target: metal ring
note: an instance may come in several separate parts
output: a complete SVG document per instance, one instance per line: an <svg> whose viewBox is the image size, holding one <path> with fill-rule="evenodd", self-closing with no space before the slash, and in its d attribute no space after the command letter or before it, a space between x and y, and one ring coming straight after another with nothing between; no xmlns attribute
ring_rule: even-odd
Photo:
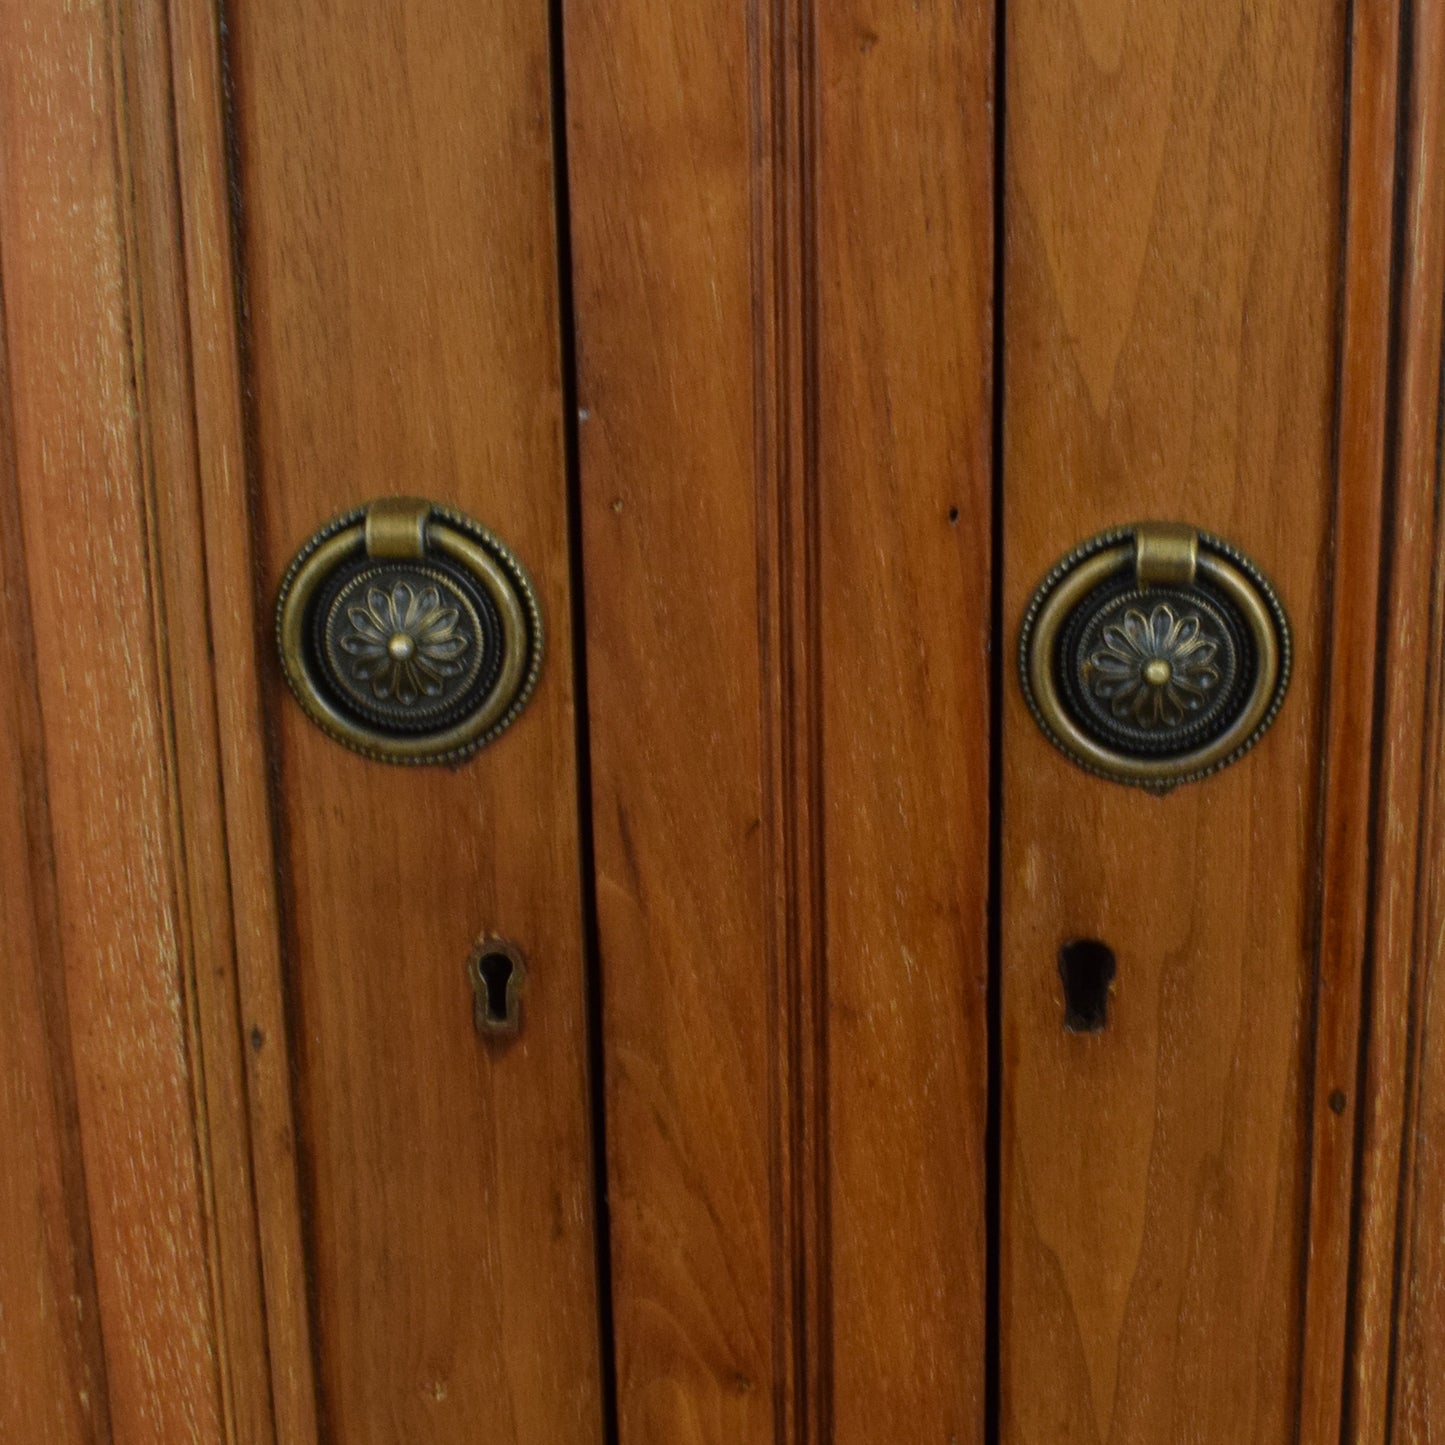
<svg viewBox="0 0 1445 1445"><path fill-rule="evenodd" d="M484 526L451 509L415 499L387 498L337 517L317 531L293 559L280 588L277 606L277 640L287 684L307 715L333 739L375 760L401 764L449 764L461 761L497 737L519 716L537 682L543 654L543 629L539 605L529 577L511 550ZM400 569L438 557L460 568L495 610L500 655L488 686L474 699L465 699L465 713L432 730L399 731L379 724L348 704L333 671L313 639L318 624L313 610L325 587L372 558Z"/></svg>
<svg viewBox="0 0 1445 1445"><path fill-rule="evenodd" d="M1049 740L1076 763L1101 777L1159 792L1206 777L1236 760L1257 742L1276 716L1288 685L1292 657L1287 619L1276 593L1257 568L1232 546L1208 534L1152 524L1140 524L1092 537L1060 562L1038 588L1022 623L1019 653L1020 680L1032 713ZM1059 640L1064 627L1095 590L1139 565L1144 542L1186 534L1193 545L1187 563L1191 586L1195 567L1236 609L1246 625L1254 653L1255 674L1238 712L1217 735L1186 751L1153 755L1130 754L1107 745L1091 734L1070 709L1059 687Z"/></svg>

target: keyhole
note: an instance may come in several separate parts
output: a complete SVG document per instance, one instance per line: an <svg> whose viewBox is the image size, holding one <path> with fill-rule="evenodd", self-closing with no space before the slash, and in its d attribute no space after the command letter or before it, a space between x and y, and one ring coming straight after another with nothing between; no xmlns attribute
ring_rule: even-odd
<svg viewBox="0 0 1445 1445"><path fill-rule="evenodd" d="M1107 945L1096 939L1080 939L1065 943L1059 953L1059 970L1065 997L1064 1027L1067 1031L1079 1033L1103 1031L1107 1027L1109 995L1116 975L1116 956Z"/></svg>
<svg viewBox="0 0 1445 1445"><path fill-rule="evenodd" d="M520 952L512 944L492 937L481 942L470 957L468 969L474 991L474 1019L478 1032L486 1036L509 1036L518 1033L521 1021L520 995L526 971Z"/></svg>

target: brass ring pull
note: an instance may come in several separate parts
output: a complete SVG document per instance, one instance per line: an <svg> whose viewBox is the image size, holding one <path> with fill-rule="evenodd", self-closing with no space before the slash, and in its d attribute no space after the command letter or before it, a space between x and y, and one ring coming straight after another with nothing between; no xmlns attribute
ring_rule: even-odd
<svg viewBox="0 0 1445 1445"><path fill-rule="evenodd" d="M543 637L540 610L530 579L510 549L485 527L460 513L423 500L388 497L334 519L313 535L297 554L282 581L277 606L278 645L287 682L308 716L336 740L373 759L400 764L457 763L489 743L514 721L530 697L541 668Z"/></svg>
<svg viewBox="0 0 1445 1445"><path fill-rule="evenodd" d="M1203 778L1235 761L1259 740L1278 712L1288 685L1291 659L1288 622L1283 607L1264 575L1236 549L1217 538L1180 524L1144 523L1099 534L1057 563L1036 591L1023 621L1019 652L1020 679L1030 708L1048 738L1077 764L1105 778L1159 792Z"/></svg>

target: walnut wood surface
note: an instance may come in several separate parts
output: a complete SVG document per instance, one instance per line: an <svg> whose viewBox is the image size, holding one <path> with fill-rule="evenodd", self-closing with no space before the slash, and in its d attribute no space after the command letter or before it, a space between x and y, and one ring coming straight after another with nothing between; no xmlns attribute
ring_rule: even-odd
<svg viewBox="0 0 1445 1445"><path fill-rule="evenodd" d="M1382 975L1375 994L1401 1043L1386 1062L1404 1065L1380 1080L1382 1118L1399 1109L1402 1158L1398 1255L1386 1256L1381 1229L1371 1263L1393 1267L1390 1329L1377 1316L1359 1330L1358 1387L1375 1434L1360 1433L1360 1440L1388 1439L1392 1445L1436 1445L1445 1440L1445 1064L1445 710L1445 532L1441 526L1442 475L1440 441L1441 314L1445 296L1445 171L1441 164L1445 110L1445 6L1435 3L1417 7L1410 162L1415 229L1410 239L1420 263L1411 272L1412 328L1407 354L1408 398L1401 431L1400 488L1410 504L1403 522L1415 529L1397 603L1410 614L1406 637L1417 648L1408 660L1407 704L1421 712L1401 711L1392 742L1403 763L1399 789L1391 800L1403 892L1417 890L1414 900L1403 899L1394 943L1404 966ZM1418 848L1414 867L1398 852L1414 832ZM1416 798L1406 791L1413 783L1418 789L1418 824L1410 825ZM1418 716L1424 735L1410 730Z"/></svg>
<svg viewBox="0 0 1445 1445"><path fill-rule="evenodd" d="M1160 799L1090 778L1056 753L1031 722L1012 676L1004 694L1002 854L1002 1438L1007 1444L1289 1441L1298 1397L1312 988L1320 712L1328 566L1346 6L1275 0L1259 5L1179 0L1145 6L1011 0L1006 45L1003 506L1004 645L1010 645L1031 589L1057 557L1099 528L1140 518L1183 519L1238 543L1276 582L1294 623L1295 677L1283 713L1257 750L1215 778ZM1118 972L1105 1032L1066 1033L1057 960L1064 941L1100 938L1117 952Z"/></svg>
<svg viewBox="0 0 1445 1445"><path fill-rule="evenodd" d="M173 330L179 259L165 213L173 202L164 147L166 96L155 88L156 12L122 13L116 6L3 5L0 21L0 281L4 288L3 518L6 597L4 908L5 1189L0 1304L0 1432L8 1441L262 1440L267 1428L259 1296L254 1273L236 1028L204 1051L200 1029L227 1022L228 921L216 895L215 776L201 721L210 686L202 626L169 611L199 542L171 508L195 488L185 449L183 356ZM171 668L202 653L193 692L180 695Z"/></svg>
<svg viewBox="0 0 1445 1445"><path fill-rule="evenodd" d="M497 529L535 575L550 640L544 680L529 710L502 741L460 770L388 768L347 753L310 724L285 694L268 647L261 650L273 765L287 993L322 1437L342 1442L503 1440L548 1445L597 1440L601 1428L575 769L546 5L475 7L410 2L319 10L272 2L229 7L224 42L230 78L250 469L257 524L254 628L266 634L275 587L293 551L328 517L383 493L422 494L458 507ZM465 962L474 939L493 930L517 943L529 963L522 1036L495 1048L477 1037ZM273 1045L258 1025L256 1052Z"/></svg>
<svg viewBox="0 0 1445 1445"><path fill-rule="evenodd" d="M1318 959L1310 1153L1311 1176L1299 1437L1302 1445L1335 1445L1340 1440L1346 1346L1351 1309L1355 1168L1361 1097L1358 1073L1368 935L1370 852L1374 826L1377 687L1365 683L1379 668L1379 586L1383 558L1393 278L1400 6L1387 0L1350 9L1350 97L1346 163L1351 180L1345 198L1333 551L1333 594L1330 602L1326 730L1320 783L1321 831Z"/></svg>
<svg viewBox="0 0 1445 1445"><path fill-rule="evenodd" d="M1445 1192L1441 1189L1442 1101L1439 1000L1445 858L1440 770L1445 629L1441 596L1445 543L1441 528L1442 311L1445 297L1445 5L1427 0L1407 8L1401 79L1397 365L1392 394L1385 579L1381 615L1377 819L1373 841L1365 1068L1351 1328L1346 1438L1361 1445L1426 1445L1445 1438Z"/></svg>
<svg viewBox="0 0 1445 1445"><path fill-rule="evenodd" d="M776 581L760 579L760 556L776 566L776 473L794 435L778 432L777 254L773 67L787 64L786 41L741 7L630 3L568 4L565 36L579 380L582 516L598 908L601 932L609 1189L620 1436L625 1445L797 1441L794 1314L801 1306L789 1254L798 1245L792 1180L801 1174L791 1098L800 983L782 855L798 828L780 804L779 680Z"/></svg>
<svg viewBox="0 0 1445 1445"><path fill-rule="evenodd" d="M816 212L813 252L816 568L804 596L818 632L821 943L824 961L828 1220L826 1350L831 1371L827 1445L980 1441L984 1430L988 915L993 257L993 12L988 5L836 6L815 6L816 52L808 77L817 118L810 159Z"/></svg>
<svg viewBox="0 0 1445 1445"><path fill-rule="evenodd" d="M229 979L241 1020L255 1212L263 1282L269 1399L277 1442L317 1440L316 1383L298 1177L292 1065L286 1022L286 995L266 722L261 695L274 645L263 609L237 603L256 596L252 508L246 454L233 240L231 173L218 13L208 0L185 0L169 8L174 81L171 90L189 323L200 540L204 550L204 584L187 599L191 609L206 608L212 651L230 665L211 669L219 756L215 768L225 804L223 858L230 887L235 975Z"/></svg>
<svg viewBox="0 0 1445 1445"><path fill-rule="evenodd" d="M994 178L993 4L566 0L565 30L589 695L574 699L547 5L0 1L0 1135L0 1440L64 1445L601 1444L603 1350L615 1350L619 1445L1430 1445L1445 1441L1445 1003L1445 577L1439 437L1445 280L1445 4L1440 0L1008 0L1004 175ZM1295 684L1276 727L1242 764L1163 800L1090 779L1057 756L1026 715L1011 664L1027 593L1058 555L1103 525L1181 517L1238 542L1276 581L1295 626ZM514 732L460 771L392 770L349 755L307 723L281 687L271 639L273 589L295 546L332 513L397 490L448 500L494 526L532 568L546 607L550 655L540 692ZM599 1339L574 708L589 704L591 740L614 1332ZM484 929L511 936L530 960L524 1034L500 1049L477 1040L464 959ZM1102 1035L1064 1032L1056 952L1079 935L1112 944L1120 970ZM1000 851L1000 1048L989 1070L989 832ZM1003 204L1001 437L992 436L994 180ZM999 1186L998 1319L989 1319L988 1183ZM995 481L1001 498L1002 614L990 636ZM999 1349L997 1433L987 1415L989 1344ZM989 1084L1002 1085L997 1156L988 1149Z"/></svg>
<svg viewBox="0 0 1445 1445"><path fill-rule="evenodd" d="M0 696L0 921L6 945L0 951L0 1135L5 1141L5 1168L0 1173L0 1312L0 1434L17 1439L29 1428L58 1445L105 1439L109 1418L66 1000L54 871L53 839L46 797L43 728L33 682L36 649L21 545L17 462L10 398L11 378L0 333L0 555L7 622L0 655L5 681Z"/></svg>
<svg viewBox="0 0 1445 1445"><path fill-rule="evenodd" d="M621 1440L639 1442L979 1441L983 1427L986 927L992 34L988 7L674 6L633 0L567 7L568 115L577 292L582 494Z"/></svg>
<svg viewBox="0 0 1445 1445"><path fill-rule="evenodd" d="M1444 651L1439 584L1435 584L1432 655L1437 663L1428 700L1431 711L1427 743L1420 884L1423 890L1413 951L1409 1021L1410 1070L1405 1077L1405 1171L1401 1200L1403 1245L1394 1298L1394 1376L1389 1377L1390 1337L1371 1339L1370 1379L1381 1378L1394 1410L1384 1416L1392 1445L1436 1445L1445 1438L1445 1169L1442 1165L1442 1142L1445 1138L1445 1007L1441 980L1445 971L1445 798L1440 782L1445 766L1440 720L1445 711L1438 662Z"/></svg>
<svg viewBox="0 0 1445 1445"><path fill-rule="evenodd" d="M1409 139L1407 323L1401 381L1394 564L1386 721L1389 751L1382 783L1382 874L1390 881L1380 893L1368 1079L1375 1106L1366 1132L1360 1296L1355 1365L1356 1437L1362 1444L1435 1445L1445 1440L1445 984L1445 579L1445 532L1441 526L1442 309L1445 297L1445 5L1427 3L1416 6Z"/></svg>

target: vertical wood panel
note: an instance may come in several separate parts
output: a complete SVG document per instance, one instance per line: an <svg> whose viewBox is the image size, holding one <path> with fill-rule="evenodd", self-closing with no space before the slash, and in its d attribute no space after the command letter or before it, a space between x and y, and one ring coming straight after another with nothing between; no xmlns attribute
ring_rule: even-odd
<svg viewBox="0 0 1445 1445"><path fill-rule="evenodd" d="M620 1429L623 1445L756 1445L794 1440L792 1218L783 1192L796 975L790 968L782 857L796 826L777 796L777 679L776 592L788 579L759 575L760 549L771 550L776 466L794 440L777 409L777 244L775 74L791 55L764 6L568 3L566 43L594 823L602 961L609 1175Z"/></svg>
<svg viewBox="0 0 1445 1445"><path fill-rule="evenodd" d="M1160 799L1092 779L1056 754L1032 723L1012 678L1005 694L1003 855L1002 1406L1006 1442L1279 1441L1291 1438L1298 1396L1319 727L1329 508L1346 6L1303 0L1133 5L1106 0L1018 0L1007 8L1004 474L1005 643L1011 641L1032 586L1074 542L1108 525L1144 518L1183 518L1243 546L1276 581L1295 626L1295 679L1282 715L1259 749L1217 777ZM1065 1032L1057 955L1069 937L1100 937L1116 950L1119 974L1104 1034Z"/></svg>
<svg viewBox="0 0 1445 1445"><path fill-rule="evenodd" d="M99 1325L56 904L53 846L45 788L44 744L33 680L36 652L21 545L9 371L5 358L3 291L0 286L0 580L7 621L0 647L6 685L0 691L0 938L0 1136L5 1142L5 1165L0 1180L0 1436L21 1440L31 1430L55 1445L87 1445L109 1439L109 1407Z"/></svg>
<svg viewBox="0 0 1445 1445"><path fill-rule="evenodd" d="M257 593L251 498L247 476L224 86L218 12L208 0L177 0L171 9L176 159L190 335L200 540L204 553L204 589L213 654L227 665L210 669L216 709L217 779L224 801L224 847L231 897L236 992L246 1050L245 1083L251 1114L251 1164L264 1285L266 1353L277 1440L304 1445L317 1440L316 1392L299 1187L291 1053L285 1019L285 986L263 682L272 642L263 607L243 605Z"/></svg>
<svg viewBox="0 0 1445 1445"><path fill-rule="evenodd" d="M1409 905L1409 944L1397 933L1386 937L1396 966L1377 982L1376 1006L1403 1036L1394 1060L1371 1052L1371 1074L1381 1096L1381 1115L1399 1108L1402 1132L1398 1230L1402 1247L1386 1255L1382 1237L1364 1265L1380 1272L1375 1297L1383 1296L1388 1260L1392 1316L1387 1327L1379 1315L1360 1322L1357 1370L1361 1443L1388 1439L1392 1445L1436 1445L1445 1438L1445 995L1445 694L1445 535L1441 522L1440 363L1436 361L1434 406L1430 394L1431 361L1441 356L1440 317L1445 294L1445 193L1439 161L1445 96L1445 6L1420 5L1416 72L1417 118L1411 155L1419 224L1410 237L1418 256L1410 366L1414 405L1402 430L1402 487L1411 504L1404 510L1412 532L1400 600L1415 615L1405 639L1421 644L1409 666L1421 674L1421 733L1409 733L1410 715L1392 741L1403 762L1401 785L1416 784L1418 794L1397 791L1392 803L1397 817L1407 817L1419 797L1417 864L1400 854L1402 891L1417 890ZM1404 1065L1392 1079L1384 1069L1391 1061ZM1380 1168L1379 1184L1389 1184L1388 1168Z"/></svg>
<svg viewBox="0 0 1445 1445"><path fill-rule="evenodd" d="M267 649L289 989L322 1433L330 1441L472 1441L480 1435L530 1445L594 1441L601 1431L569 623L567 515L562 459L546 6L237 4L227 14L241 248L260 581L255 628L265 630L275 586L293 550L327 517L382 493L425 494L478 516L514 546L539 583L550 648L540 691L519 723L496 745L460 770L390 768L350 755L309 724L282 691ZM492 929L515 940L530 963L522 1036L502 1050L477 1039L464 963L474 938Z"/></svg>
<svg viewBox="0 0 1445 1445"><path fill-rule="evenodd" d="M832 1389L830 1445L982 1441L984 1388L988 917L993 189L993 6L980 3L892 5L856 0L818 7L816 191L818 581L822 725L821 770L826 941L830 1338Z"/></svg>
<svg viewBox="0 0 1445 1445"><path fill-rule="evenodd" d="M1445 534L1440 525L1440 500L1445 491L1438 432L1439 400L1434 413L1415 411L1409 481L1422 510L1414 515L1433 545L1418 561L1429 560L1429 625L1422 637L1425 683L1420 785L1420 848L1413 880L1418 892L1412 921L1407 999L1379 1001L1406 1025L1406 1069L1399 1081L1404 1133L1398 1277L1394 1281L1393 1351L1379 1332L1362 1333L1361 1394L1372 1408L1374 1424L1394 1423L1388 1437L1360 1434L1361 1442L1385 1437L1394 1445L1438 1445L1445 1437L1445 785ZM1440 347L1441 245L1445 232L1439 133L1445 96L1445 6L1422 5L1417 93L1424 116L1413 153L1423 229L1415 238L1430 253L1421 278L1426 291L1416 314L1423 334L1416 348L1418 401L1428 398L1429 344ZM1425 575L1417 571L1411 579L1422 626ZM1415 738L1397 738L1401 753L1413 758ZM1393 1415L1381 1417L1381 1395L1393 1401ZM1394 1355L1394 1379L1385 1376Z"/></svg>
<svg viewBox="0 0 1445 1445"><path fill-rule="evenodd" d="M185 924L187 882L161 616L162 565L155 554L156 438L150 428L144 346L136 311L146 297L150 219L130 182L130 167L146 155L124 79L131 34L109 6L7 5L0 12L0 198L0 264L5 280L14 477L19 503L14 544L24 550L35 651L20 671L38 699L54 862L56 946L41 990L66 1003L108 1393L109 1433L117 1440L221 1440L235 1424L234 1401L217 1353L221 1318L213 1256L208 1141L197 1121L206 1086L193 1019L197 941ZM107 1408L87 1396L99 1381L93 1362L71 1380L77 1398L49 1407L90 1412L103 1431ZM84 1287L66 1310L86 1305Z"/></svg>
<svg viewBox="0 0 1445 1445"><path fill-rule="evenodd" d="M1445 1280L1440 1273L1439 1096L1437 966L1441 949L1441 871L1440 798L1442 631L1440 497L1443 308L1445 299L1445 7L1433 0L1408 7L1401 105L1402 148L1397 326L1380 651L1382 670L1368 988L1353 1310L1346 1433L1358 1445L1423 1445L1445 1437L1445 1358L1441 1348Z"/></svg>
<svg viewBox="0 0 1445 1445"><path fill-rule="evenodd" d="M989 381L991 7L669 6L569 5L567 44L594 807L603 957L611 1218L623 1442L860 1442L982 1438Z"/></svg>
<svg viewBox="0 0 1445 1445"><path fill-rule="evenodd" d="M1361 1096L1358 1075L1368 936L1378 697L1380 573L1386 504L1386 435L1391 355L1400 8L1396 0L1352 5L1339 381L1327 715L1321 783L1320 912L1312 1100L1311 1170L1300 1426L1301 1445L1337 1445L1341 1431L1355 1218L1353 1207Z"/></svg>
<svg viewBox="0 0 1445 1445"><path fill-rule="evenodd" d="M197 1145L206 1191L208 1265L217 1332L218 1365L228 1438L251 1442L275 1441L255 1204L252 1147L237 980L232 888L218 747L212 617L208 601L188 320L167 13L163 3L117 5L115 32L125 83L121 184L128 203L130 291L140 432L160 669L158 685L166 720L166 765L171 781L171 834L178 862L177 923L193 1066Z"/></svg>
<svg viewBox="0 0 1445 1445"><path fill-rule="evenodd" d="M1392 1445L1438 1445L1445 1436L1445 1143L1445 1020L1442 1016L1442 976L1445 972L1445 849L1445 793L1439 781L1445 767L1440 721L1445 704L1440 691L1442 636L1439 581L1436 585L1430 734L1424 822L1426 834L1419 877L1423 892L1413 962L1416 975L1410 1015L1414 1098L1408 1096L1402 1263L1397 1309L1397 1373L1391 1384L1394 1399ZM1385 1358L1377 1340L1371 1380Z"/></svg>

